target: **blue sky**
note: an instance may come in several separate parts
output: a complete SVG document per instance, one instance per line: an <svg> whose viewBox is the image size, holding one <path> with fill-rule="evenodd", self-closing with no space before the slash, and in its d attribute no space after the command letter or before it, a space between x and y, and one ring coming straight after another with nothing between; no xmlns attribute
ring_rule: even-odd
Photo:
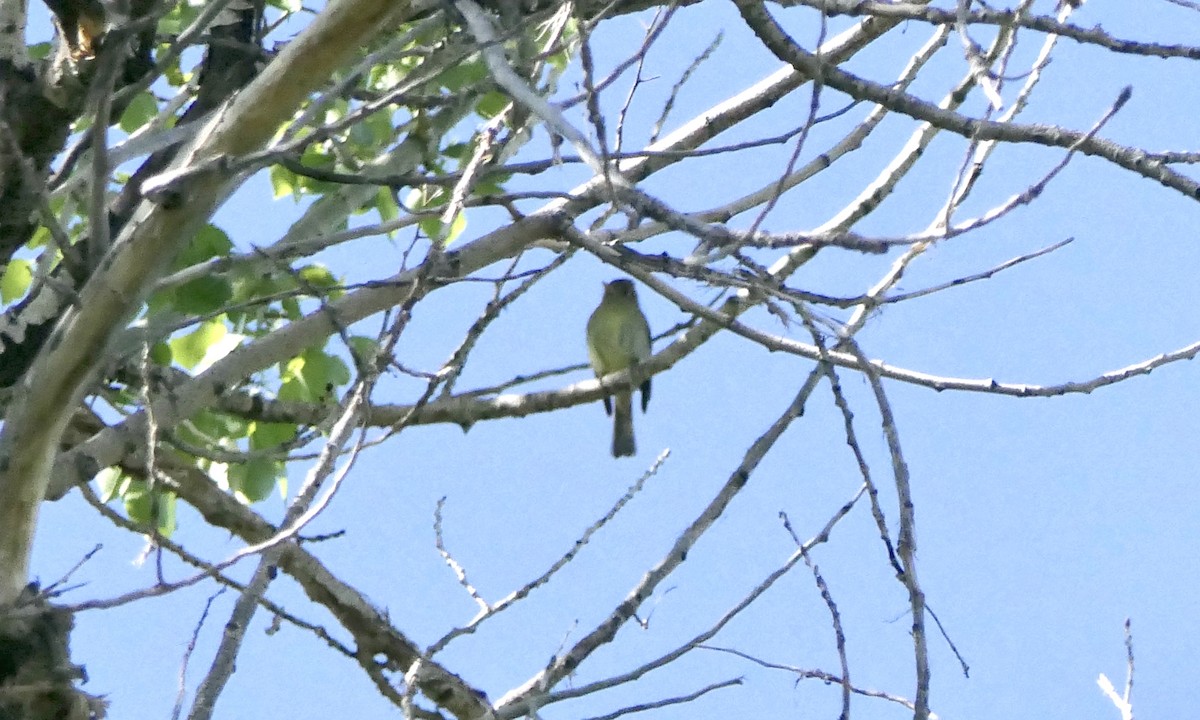
<svg viewBox="0 0 1200 720"><path fill-rule="evenodd" d="M1124 682L1123 622L1131 617L1137 662L1134 708L1140 718L1177 717L1191 710L1200 622L1195 550L1200 540L1195 365L1180 362L1087 395L1020 399L886 383L913 482L921 587L972 671L966 679L944 640L932 633L933 709L943 718L1002 718L1030 710L1051 717L1117 717L1095 684L1098 673ZM495 699L538 671L556 651L590 631L661 556L795 395L812 364L724 333L656 379L649 413L635 417L640 455L616 462L607 453L610 426L599 404L461 428L418 426L365 453L346 485L309 532L347 531L312 551L419 643L429 643L473 615L476 608L434 551L434 504L445 496L445 540L485 597L497 600L543 571L667 448L671 456L641 494L547 587L440 655L443 664ZM983 281L883 309L858 337L868 356L932 374L1044 385L1091 378L1197 341L1198 205L1189 199L1092 158L1076 157L1038 200L983 230L941 244L911 267L900 289L913 290L970 274L1071 236L1068 247ZM784 511L802 539L814 535L862 482L825 383L724 516L645 606L647 628L627 627L571 680L580 685L641 663L704 629L789 556L795 546L777 518ZM1022 121L1088 128L1129 84L1134 98L1100 135L1153 150L1195 149L1200 76L1194 63L1113 55L1064 40ZM80 614L72 650L89 672L88 690L109 695L113 717L160 718L171 711L185 648L212 587L207 585L125 607ZM911 698L913 670L906 595L889 568L866 505L859 505L813 555L840 610L854 683ZM224 717L395 717L357 667L291 625L269 637L260 611L217 712ZM543 711L544 718L589 717L740 676L745 682L684 706L655 711L656 717L833 717L840 707L839 689L713 650L700 650L634 684ZM583 326L613 269L580 255L501 316L477 348L459 387L485 386L523 373L584 362ZM779 63L753 44L730 3L683 9L646 66L658 79L639 92L629 143L640 142L675 78L720 29L723 46L680 96L673 126L775 69ZM55 579L98 541L105 547L75 578L88 584L66 600L105 597L153 583L153 567L133 565L143 540L113 529L74 495L43 507L34 567L43 582ZM774 663L837 672L829 613L802 565L712 641ZM914 124L892 117L853 159L787 195L764 227L778 231L814 228L843 206L898 151ZM782 172L791 145L668 172L643 186L689 211L718 204ZM489 285L448 286L419 305L398 353L407 365L436 370L490 297ZM960 137L944 137L861 231L894 236L923 230L944 198L966 145ZM1074 20L1129 39L1195 43L1200 14L1165 2L1088 3ZM269 205L270 185L261 176L248 182L214 220L242 247L272 242L303 208L286 199ZM869 287L894 259L826 251L791 278L791 285L816 292L857 294ZM967 216L1022 191L1062 158L1058 150L1002 150L987 168ZM897 503L879 420L865 380L845 370L839 372L894 533ZM929 30L915 21L847 67L876 80L892 79ZM404 244L377 240L326 255L331 267L351 280L398 266ZM646 15L614 19L592 40L600 61L611 64L637 47ZM234 599L228 592L215 601L186 677L190 689L202 677ZM177 539L216 560L240 545L184 511ZM803 89L725 143L794 126L808 109ZM954 47L913 92L936 101L966 68ZM336 626L283 577L269 595L307 619ZM656 332L684 319L678 307L642 288L642 304ZM813 132L801 160L812 158L867 110L859 108ZM805 330L753 311L747 323L806 342ZM884 701L857 698L857 717L900 717L908 713ZM390 377L376 399L409 403L418 386ZM638 249L683 254L695 241L668 234ZM495 213L469 215L468 241L500 222ZM788 28L810 48L817 29L797 19ZM549 390L589 377L582 371L532 386ZM620 82L603 100L610 111L622 103L629 84ZM703 301L713 292L682 280L674 286ZM256 509L277 520L283 504L275 497ZM571 187L581 171L568 167L555 187ZM529 268L553 257L539 249L523 262ZM829 92L830 110L845 101Z"/></svg>

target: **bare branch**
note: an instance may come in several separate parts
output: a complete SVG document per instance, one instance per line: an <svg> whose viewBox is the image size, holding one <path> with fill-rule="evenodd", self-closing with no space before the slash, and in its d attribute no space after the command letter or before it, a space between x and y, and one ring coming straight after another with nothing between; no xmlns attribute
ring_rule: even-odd
<svg viewBox="0 0 1200 720"><path fill-rule="evenodd" d="M853 75L796 46L756 0L738 0L738 5L747 23L772 52L802 73L820 77L829 86L856 98L881 104L896 112L927 122L937 127L972 139L985 140L997 139L1012 143L1029 143L1077 150L1087 155L1097 156L1136 174L1155 181L1192 199L1200 196L1200 183L1173 170L1160 161L1150 158L1144 150L1097 138L1088 138L1086 134L1057 127L976 120L942 109L906 93L897 92Z"/></svg>
<svg viewBox="0 0 1200 720"><path fill-rule="evenodd" d="M496 703L497 716L503 718L516 717L541 704L537 698L543 690L552 688L572 672L600 646L610 641L662 581L684 562L693 546L721 515L746 484L755 468L792 422L801 415L804 406L816 383L817 374L813 372L802 386L789 406L764 434L758 438L748 450L741 463L711 502L682 533L668 552L645 576L607 618L563 655L554 658L548 667L519 687L511 691Z"/></svg>

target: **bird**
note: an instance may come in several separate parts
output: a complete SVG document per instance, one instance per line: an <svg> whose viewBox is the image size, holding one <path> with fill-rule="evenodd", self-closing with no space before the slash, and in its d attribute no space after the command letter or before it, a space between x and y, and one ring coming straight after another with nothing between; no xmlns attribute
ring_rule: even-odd
<svg viewBox="0 0 1200 720"><path fill-rule="evenodd" d="M639 307L634 283L626 279L618 279L604 284L603 298L587 323L586 338L590 363L597 378L627 369L648 359L651 354L651 336L647 319ZM636 448L632 420L632 389L623 389L616 392L615 412L611 399L606 395L603 400L606 413L613 416L613 435L611 451L614 458L635 456ZM640 386L642 411L646 411L651 392L651 382L648 377Z"/></svg>

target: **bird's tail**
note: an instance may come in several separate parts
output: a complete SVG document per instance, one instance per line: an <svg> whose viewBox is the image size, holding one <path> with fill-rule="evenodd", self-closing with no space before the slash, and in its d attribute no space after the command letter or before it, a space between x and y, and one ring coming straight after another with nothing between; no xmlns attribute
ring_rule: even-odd
<svg viewBox="0 0 1200 720"><path fill-rule="evenodd" d="M636 455L636 447L633 428L632 397L632 392L623 392L616 395L612 449L612 456L617 457L632 456Z"/></svg>

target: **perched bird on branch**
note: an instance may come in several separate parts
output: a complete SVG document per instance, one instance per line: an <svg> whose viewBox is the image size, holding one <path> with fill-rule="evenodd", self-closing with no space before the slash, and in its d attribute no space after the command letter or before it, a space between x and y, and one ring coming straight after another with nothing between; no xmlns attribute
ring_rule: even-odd
<svg viewBox="0 0 1200 720"><path fill-rule="evenodd" d="M635 287L630 280L620 279L605 284L602 301L588 321L586 334L589 358L597 377L625 370L648 359L651 354L651 335L647 321L638 304ZM623 389L616 392L615 413L610 397L604 397L605 410L614 420L612 451L614 457L632 456L637 453L632 422L632 389ZM641 385L641 404L644 413L650 398L651 382L648 377Z"/></svg>

